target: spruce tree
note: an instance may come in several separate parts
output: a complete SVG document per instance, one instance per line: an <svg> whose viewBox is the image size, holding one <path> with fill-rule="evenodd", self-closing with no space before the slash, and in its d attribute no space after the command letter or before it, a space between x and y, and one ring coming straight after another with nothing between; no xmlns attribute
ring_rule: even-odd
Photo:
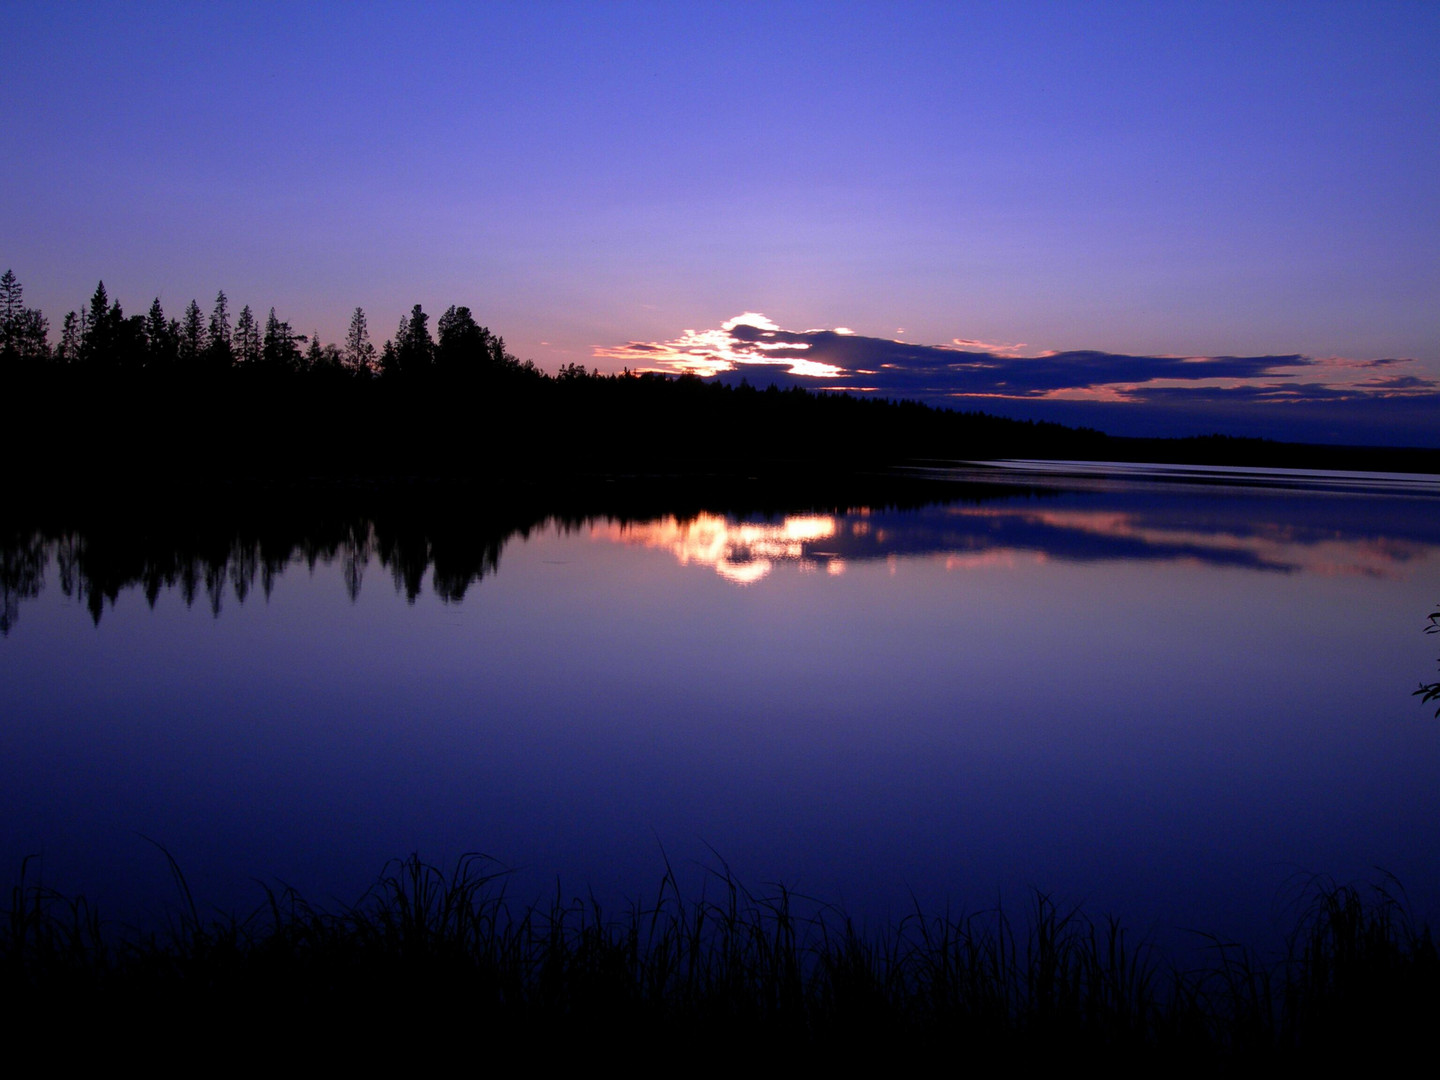
<svg viewBox="0 0 1440 1080"><path fill-rule="evenodd" d="M181 324L181 330L178 351L179 361L185 369L193 371L204 355L208 342L204 320L197 301L192 299L185 311Z"/></svg>
<svg viewBox="0 0 1440 1080"><path fill-rule="evenodd" d="M38 309L26 309L23 304L23 289L12 270L7 270L0 278L0 355L8 361L25 361L40 362L49 359L48 336L48 322Z"/></svg>
<svg viewBox="0 0 1440 1080"><path fill-rule="evenodd" d="M222 289L218 293L210 318L208 329L207 366L217 369L227 369L232 365L234 357L227 299Z"/></svg>
<svg viewBox="0 0 1440 1080"><path fill-rule="evenodd" d="M362 308L357 306L352 316L345 343L344 356L345 367L353 373L366 376L373 374L376 360L376 351L374 345L370 342L365 314Z"/></svg>
<svg viewBox="0 0 1440 1080"><path fill-rule="evenodd" d="M106 366L113 361L114 335L112 325L110 304L103 282L99 281L90 301L82 328L81 354L85 363L93 367Z"/></svg>
<svg viewBox="0 0 1440 1080"><path fill-rule="evenodd" d="M278 319L275 310L272 306L268 314L262 348L262 356L267 366L278 369L289 370L299 369L302 358L298 345L305 337L294 333L289 323Z"/></svg>
<svg viewBox="0 0 1440 1080"><path fill-rule="evenodd" d="M428 329L428 316L423 310L421 305L415 304L408 319L402 319L397 335L396 350L399 369L405 374L417 374L431 368L434 358L434 344Z"/></svg>
<svg viewBox="0 0 1440 1080"><path fill-rule="evenodd" d="M92 368L113 370L122 367L127 359L122 339L125 317L119 301L110 301L101 281L98 285L90 303L83 348L86 361Z"/></svg>
<svg viewBox="0 0 1440 1080"><path fill-rule="evenodd" d="M78 361L80 355L81 339L80 320L76 312L72 310L64 318L61 340L56 350L55 359L61 363L72 364Z"/></svg>
<svg viewBox="0 0 1440 1080"><path fill-rule="evenodd" d="M147 317L145 329L148 346L148 363L150 367L163 370L173 368L178 356L178 335L171 336L171 322L165 318L160 300L157 296L153 301Z"/></svg>
<svg viewBox="0 0 1440 1080"><path fill-rule="evenodd" d="M309 344L304 356L304 366L307 371L315 371L324 366L324 352L321 347L317 329L310 337Z"/></svg>
<svg viewBox="0 0 1440 1080"><path fill-rule="evenodd" d="M259 330L249 306L245 305L237 319L233 340L233 347L237 360L243 364L257 363L261 357L261 343Z"/></svg>
<svg viewBox="0 0 1440 1080"><path fill-rule="evenodd" d="M12 270L7 270L0 278L0 352L10 352L14 351L13 338L17 328L17 323L23 310L23 290Z"/></svg>

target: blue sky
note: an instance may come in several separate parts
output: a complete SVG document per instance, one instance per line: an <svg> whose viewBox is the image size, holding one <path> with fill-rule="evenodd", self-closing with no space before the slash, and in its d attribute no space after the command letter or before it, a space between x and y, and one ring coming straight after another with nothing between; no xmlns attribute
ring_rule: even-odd
<svg viewBox="0 0 1440 1080"><path fill-rule="evenodd" d="M981 351L1017 362L1062 356L1304 358L1306 365L1239 380L1110 383L1099 398L934 397L974 409L1063 418L1087 408L1113 430L1169 426L1436 445L1440 430L1440 4L434 4L419 10L366 4L78 6L10 2L0 43L1 149L7 188L0 256L57 329L100 281L132 312L159 296L173 316L193 297L206 309L217 291L336 341L357 304L382 338L417 301L433 314L460 303L539 365L624 366L632 344L667 344L714 332L747 311L784 333L847 328L862 340ZM1316 388L1280 401L1278 383Z"/></svg>

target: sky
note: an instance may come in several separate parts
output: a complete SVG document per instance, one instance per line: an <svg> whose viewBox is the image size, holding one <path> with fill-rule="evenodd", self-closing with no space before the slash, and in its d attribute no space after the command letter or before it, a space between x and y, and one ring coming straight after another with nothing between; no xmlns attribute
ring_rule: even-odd
<svg viewBox="0 0 1440 1080"><path fill-rule="evenodd" d="M1440 5L1430 3L558 4L61 5L10 0L0 36L1 162L0 258L53 329L103 282L131 314L158 298L173 317L194 297L207 311L217 293L337 342L358 305L381 341L415 302L433 315L459 303L541 368L701 370L720 378L842 388L1134 434L1223 434L1440 446Z"/></svg>

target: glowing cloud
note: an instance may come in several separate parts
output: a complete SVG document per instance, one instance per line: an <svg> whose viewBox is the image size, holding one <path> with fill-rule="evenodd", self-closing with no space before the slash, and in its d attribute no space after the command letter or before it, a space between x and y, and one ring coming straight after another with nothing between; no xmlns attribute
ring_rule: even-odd
<svg viewBox="0 0 1440 1080"><path fill-rule="evenodd" d="M708 377L750 366L760 365L782 369L787 375L810 379L834 379L847 374L843 368L831 363L813 361L803 354L811 348L810 342L796 340L796 336L783 330L762 313L747 312L727 320L716 330L697 331L688 329L678 338L668 342L632 342L616 347L597 347L593 353L598 358L623 361L635 370L697 375ZM838 331L811 331L841 336Z"/></svg>
<svg viewBox="0 0 1440 1080"><path fill-rule="evenodd" d="M1350 417L1358 426L1430 429L1429 442L1440 425L1425 423L1426 414L1440 422L1440 380L1404 369L1417 361L1392 357L1366 360L1298 355L1128 355L1095 350L1033 351L1026 356L1024 344L998 344L960 336L941 346L861 335L848 328L787 331L763 313L748 311L707 330L688 330L673 340L596 348L594 355L639 370L789 386L919 400L938 405L994 407L1006 402L1049 409L1109 407L1108 418L1150 411L1179 423L1181 408L1220 431L1229 417L1273 435L1275 422L1324 424L1328 430ZM1062 411L1055 417L1070 424L1090 418ZM1045 419L1045 414L1028 408L1020 415Z"/></svg>

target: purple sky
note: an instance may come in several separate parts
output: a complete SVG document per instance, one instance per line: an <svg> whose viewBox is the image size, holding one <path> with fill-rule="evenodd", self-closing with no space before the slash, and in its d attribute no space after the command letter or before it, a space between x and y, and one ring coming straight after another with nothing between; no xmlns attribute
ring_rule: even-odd
<svg viewBox="0 0 1440 1080"><path fill-rule="evenodd" d="M207 310L217 291L336 341L358 304L381 339L416 301L433 314L466 303L519 354L550 370L573 360L605 369L636 365L634 344L666 347L711 333L748 311L792 336L845 327L856 372L885 355L932 399L1003 413L1073 420L1076 409L1110 430L1214 430L1362 441L1440 444L1440 6L1432 4L428 5L421 12L354 4L77 6L9 2L0 37L1 146L6 192L0 223L0 267L12 268L53 329L103 281L130 313L159 296L172 317L193 297ZM958 348L991 357L975 369L1024 393L934 381ZM1238 365L1179 370L1175 357L1236 358Z"/></svg>

